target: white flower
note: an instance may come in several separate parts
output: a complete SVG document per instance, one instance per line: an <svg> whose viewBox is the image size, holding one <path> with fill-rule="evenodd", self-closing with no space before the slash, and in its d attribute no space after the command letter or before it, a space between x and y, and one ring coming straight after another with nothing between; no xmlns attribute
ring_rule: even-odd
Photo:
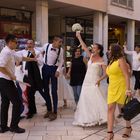
<svg viewBox="0 0 140 140"><path fill-rule="evenodd" d="M83 28L82 27L79 23L76 23L72 25L72 31L74 32L78 31L82 31Z"/></svg>

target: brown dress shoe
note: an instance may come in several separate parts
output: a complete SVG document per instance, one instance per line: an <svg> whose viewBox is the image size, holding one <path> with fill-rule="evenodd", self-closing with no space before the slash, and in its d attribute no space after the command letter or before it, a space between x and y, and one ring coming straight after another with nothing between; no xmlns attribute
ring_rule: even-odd
<svg viewBox="0 0 140 140"><path fill-rule="evenodd" d="M49 115L53 113L51 111L47 111L47 112L44 116L44 118L49 118Z"/></svg>
<svg viewBox="0 0 140 140"><path fill-rule="evenodd" d="M49 115L50 122L51 121L52 121L56 119L57 119L57 113L53 113Z"/></svg>

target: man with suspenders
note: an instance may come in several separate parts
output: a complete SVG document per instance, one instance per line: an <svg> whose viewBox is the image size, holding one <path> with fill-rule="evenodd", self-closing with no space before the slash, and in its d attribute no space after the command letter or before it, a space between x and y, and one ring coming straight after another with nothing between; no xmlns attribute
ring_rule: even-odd
<svg viewBox="0 0 140 140"><path fill-rule="evenodd" d="M44 64L42 68L42 73L44 88L45 93L47 96L47 112L44 116L44 118L48 118L52 121L56 119L57 117L57 107L58 103L57 86L57 78L59 75L59 71L60 71L62 66L64 62L63 53L63 49L61 48L62 42L62 38L59 36L54 36L53 41L53 43L51 44L48 43L43 46L42 51L42 52L45 51L44 58ZM51 100L50 93L49 93L51 90L52 97L52 102ZM51 89L50 91L49 88L49 84L51 84ZM53 110L52 108L53 106ZM53 104L52 103L53 101Z"/></svg>

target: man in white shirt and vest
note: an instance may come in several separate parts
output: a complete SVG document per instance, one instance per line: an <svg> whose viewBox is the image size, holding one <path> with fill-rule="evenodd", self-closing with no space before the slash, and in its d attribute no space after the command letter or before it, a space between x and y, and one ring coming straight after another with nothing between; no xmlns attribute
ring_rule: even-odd
<svg viewBox="0 0 140 140"><path fill-rule="evenodd" d="M23 57L19 55L15 52L15 50L17 46L17 40L16 36L12 34L8 34L5 40L6 41L6 45L2 50L0 54L0 85L1 101L1 124L0 133L3 133L10 130L11 132L20 133L24 133L25 131L25 129L19 127L18 124L20 119L21 109L22 102L17 89L15 85L16 78L15 73L15 64L16 62L25 61L36 61L36 59L35 58L31 58ZM10 128L7 126L8 122L8 112L10 101L13 105L12 110L12 117L11 121Z"/></svg>
<svg viewBox="0 0 140 140"><path fill-rule="evenodd" d="M43 51L45 52L44 57L44 64L42 68L42 74L43 80L44 90L47 96L47 112L44 116L44 118L49 118L51 121L56 119L57 117L57 109L58 103L57 86L57 78L64 62L63 53L63 49L61 48L62 44L62 38L59 36L54 36L52 44L46 43L43 47L41 51L43 52ZM50 82L51 84L51 91L53 103L53 105L51 100L49 86ZM52 107L52 105L53 106L53 110Z"/></svg>

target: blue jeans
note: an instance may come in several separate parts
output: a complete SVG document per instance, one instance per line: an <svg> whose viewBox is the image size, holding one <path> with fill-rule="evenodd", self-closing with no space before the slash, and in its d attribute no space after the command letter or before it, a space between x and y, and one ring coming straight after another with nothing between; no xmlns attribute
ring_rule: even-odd
<svg viewBox="0 0 140 140"><path fill-rule="evenodd" d="M72 86L74 94L74 97L76 104L78 103L81 91L82 86L80 85L76 86Z"/></svg>

